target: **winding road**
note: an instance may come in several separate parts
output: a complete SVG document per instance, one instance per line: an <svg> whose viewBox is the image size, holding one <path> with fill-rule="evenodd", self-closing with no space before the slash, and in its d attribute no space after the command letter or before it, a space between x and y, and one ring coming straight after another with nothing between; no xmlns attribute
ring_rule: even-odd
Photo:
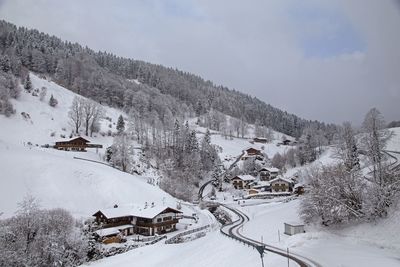
<svg viewBox="0 0 400 267"><path fill-rule="evenodd" d="M236 214L239 218L229 224L223 226L220 230L223 234L227 236L242 242L257 249L261 253L270 252L289 259L295 262L298 266L305 267L320 267L321 265L313 260L300 255L295 253L291 253L289 254L283 249L260 242L245 236L240 232L244 224L249 221L249 217L241 211L232 207L220 203L220 205Z"/></svg>
<svg viewBox="0 0 400 267"><path fill-rule="evenodd" d="M199 189L198 197L200 201L203 197L203 192L206 186L210 184L215 181L217 181L224 177L225 176L227 172L231 171L233 168L242 157L245 153L245 151L242 151L242 152L229 167L226 171L217 178L215 179L210 180L203 184Z"/></svg>

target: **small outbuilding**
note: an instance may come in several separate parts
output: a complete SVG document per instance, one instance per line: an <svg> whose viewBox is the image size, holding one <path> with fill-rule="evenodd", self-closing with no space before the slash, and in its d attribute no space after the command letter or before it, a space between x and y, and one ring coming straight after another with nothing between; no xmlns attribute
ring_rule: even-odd
<svg viewBox="0 0 400 267"><path fill-rule="evenodd" d="M288 222L284 223L284 233L288 235L293 235L301 233L305 233L304 226L304 224L297 222Z"/></svg>

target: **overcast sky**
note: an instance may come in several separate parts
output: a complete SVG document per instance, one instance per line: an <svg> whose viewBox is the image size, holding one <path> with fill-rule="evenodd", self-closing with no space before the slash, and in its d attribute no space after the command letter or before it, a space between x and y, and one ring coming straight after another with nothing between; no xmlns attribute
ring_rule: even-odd
<svg viewBox="0 0 400 267"><path fill-rule="evenodd" d="M366 112L372 107L377 107L383 114L387 121L400 119L400 6L398 1L382 0L340 0L336 1L296 0L254 0L250 1L234 0L121 0L108 1L90 0L83 1L77 0L0 0L0 17L10 22L56 35L65 40L75 41L97 50L105 50L118 55L174 67L197 74L216 83L253 95L270 104L309 119L317 119L330 122L352 121L357 124L361 122Z"/></svg>

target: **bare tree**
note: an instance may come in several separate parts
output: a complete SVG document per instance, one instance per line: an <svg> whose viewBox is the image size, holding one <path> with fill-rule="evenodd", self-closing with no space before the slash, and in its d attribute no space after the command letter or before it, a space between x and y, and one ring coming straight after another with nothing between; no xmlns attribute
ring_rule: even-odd
<svg viewBox="0 0 400 267"><path fill-rule="evenodd" d="M74 98L68 114L69 117L72 125L73 125L75 129L75 133L78 134L80 128L83 122L84 118L83 119L84 113L83 109L84 105L84 99L76 96Z"/></svg>

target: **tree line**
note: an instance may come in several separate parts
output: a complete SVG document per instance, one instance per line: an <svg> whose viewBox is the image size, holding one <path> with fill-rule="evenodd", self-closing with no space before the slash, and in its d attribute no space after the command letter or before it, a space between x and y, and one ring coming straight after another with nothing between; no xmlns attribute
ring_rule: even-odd
<svg viewBox="0 0 400 267"><path fill-rule="evenodd" d="M104 104L124 109L127 113L134 112L139 116L147 116L156 117L160 122L164 123L164 114L170 114L176 119L210 114L215 111L228 115L244 123L255 124L273 129L295 137L300 137L306 127L312 127L322 130L328 140L331 140L335 125L302 119L265 103L256 98L222 86L218 86L195 75L178 70L148 63L142 61L124 58L105 52L96 52L79 44L61 41L59 38L42 33L36 30L29 30L23 27L19 27L4 21L0 21L0 69L5 69L24 83L28 76L27 71L31 71L49 76L59 84L81 95L92 99Z"/></svg>

